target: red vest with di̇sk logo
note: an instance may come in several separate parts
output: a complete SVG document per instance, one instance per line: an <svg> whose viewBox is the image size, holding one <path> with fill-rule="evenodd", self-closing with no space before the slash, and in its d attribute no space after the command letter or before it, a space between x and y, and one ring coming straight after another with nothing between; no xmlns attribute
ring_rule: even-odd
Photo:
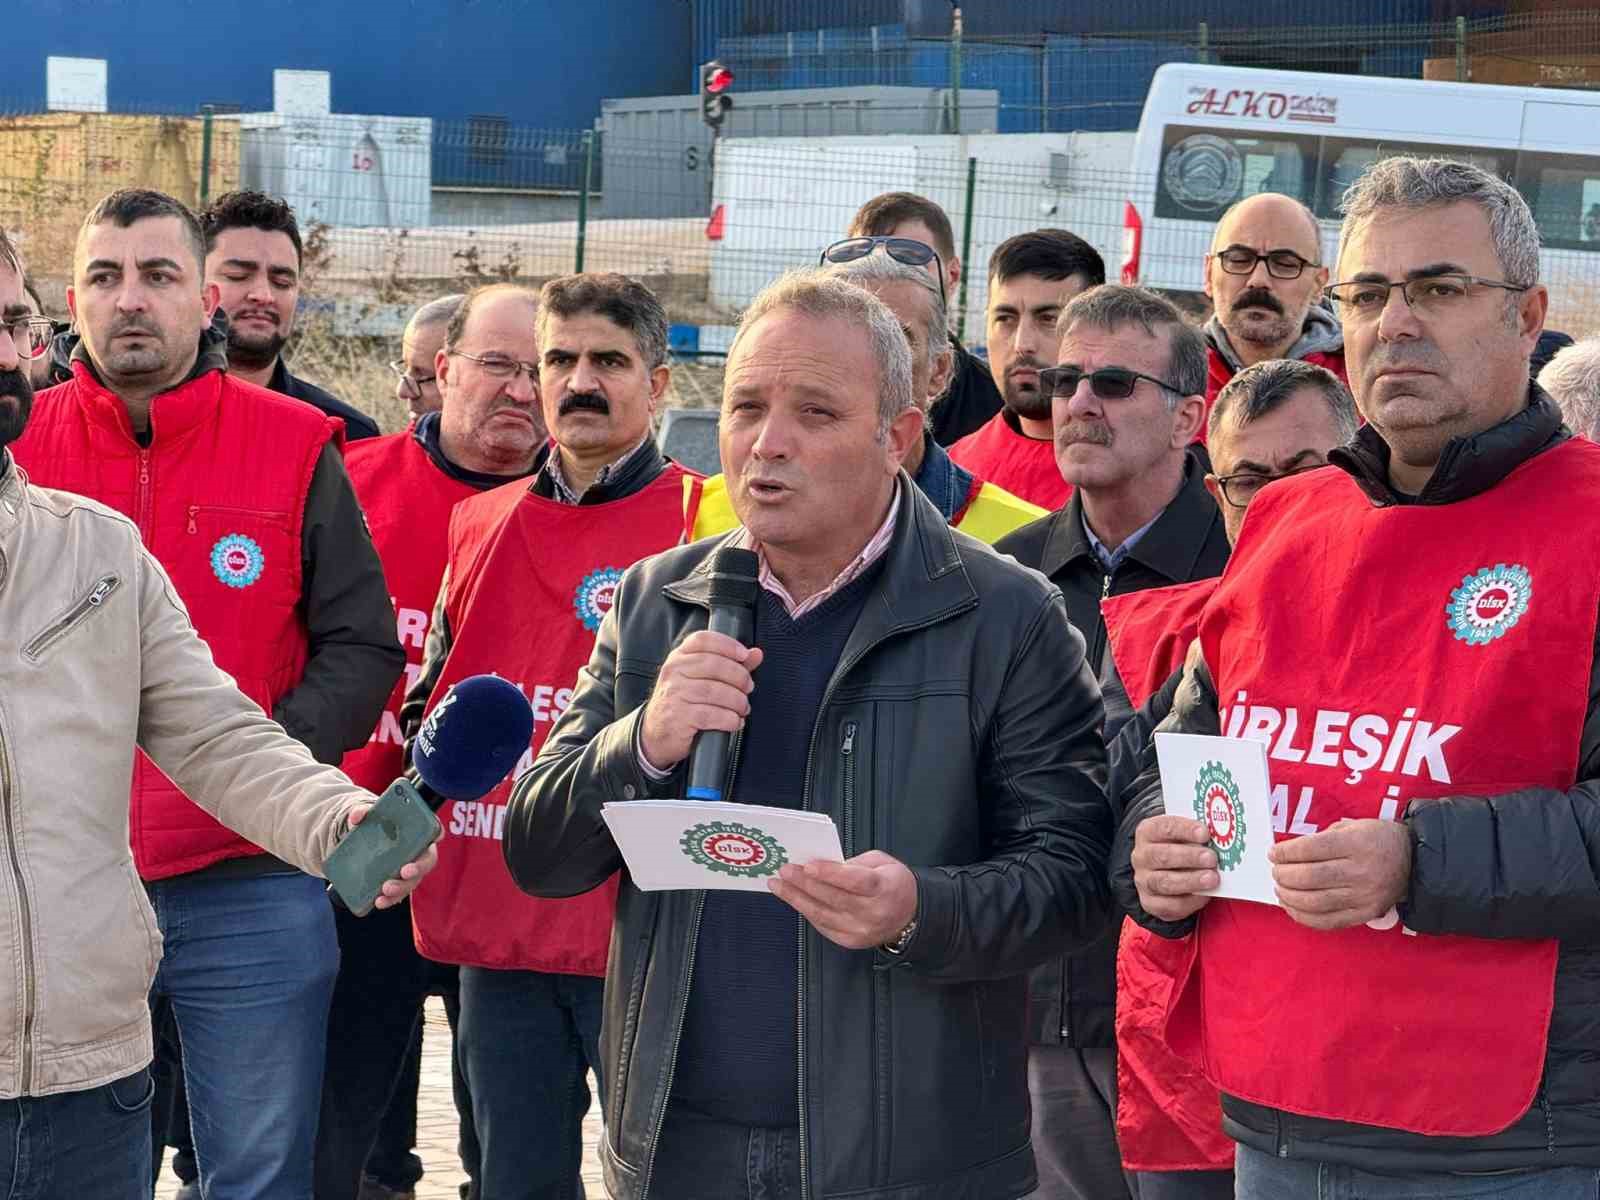
<svg viewBox="0 0 1600 1200"><path fill-rule="evenodd" d="M427 886L411 897L418 951L438 961L490 968L604 977L617 884L616 877L582 896L556 900L530 897L517 888L505 866L501 845L506 804L514 778L526 768L567 706L623 572L636 561L681 543L692 523L700 489L682 483L691 474L671 464L655 480L631 496L598 505L574 506L535 496L526 480L508 484L458 504L450 523L445 610L454 641L430 702L430 710L457 679L493 672L519 685L533 704L535 723L530 750L509 777L480 800L447 802L439 812L447 832L438 845L439 863Z"/></svg>
<svg viewBox="0 0 1600 1200"><path fill-rule="evenodd" d="M340 766L356 783L379 794L403 772L403 741L398 713L405 696L420 674L425 641L445 566L451 509L460 501L479 494L477 489L444 473L408 431L352 442L346 453L346 463L354 490L363 508L382 564L396 613L398 638L406 654L406 669L388 699L379 724L364 747L346 754Z"/></svg>
<svg viewBox="0 0 1600 1200"><path fill-rule="evenodd" d="M1056 463L1053 440L1029 438L1011 427L1003 410L977 430L951 446L948 452L952 460L971 473L1022 499L1051 511L1061 508L1070 499L1072 488L1062 478Z"/></svg>
<svg viewBox="0 0 1600 1200"><path fill-rule="evenodd" d="M1600 447L1576 438L1531 459L1486 492L1452 505L1375 507L1344 472L1326 469L1273 485L1257 498L1227 571L1201 619L1201 641L1217 685L1223 732L1268 744L1276 837L1317 833L1343 818L1399 819L1413 798L1492 796L1523 787L1569 789L1575 781L1600 601L1600 574L1573 566L1600 561L1600 523L1569 520L1573 498L1600 495ZM1192 943L1193 963L1176 992L1167 1035L1226 1094L1293 1113L1437 1136L1482 1136L1504 1129L1529 1109L1542 1078L1558 951L1557 942L1414 934L1391 912L1361 927L1331 932L1309 930L1272 905L1215 899L1202 911Z"/></svg>
<svg viewBox="0 0 1600 1200"><path fill-rule="evenodd" d="M124 404L79 361L73 379L38 395L25 435L11 448L36 484L85 494L136 521L145 545L164 566L217 664L267 713L301 681L308 655L308 635L299 611L302 592L301 532L305 503L316 462L329 440L342 444L342 423L309 406L212 370L152 399L149 447L138 445ZM142 752L135 759L131 804L131 847L142 878L153 880L192 872L223 860L262 852L189 801Z"/></svg>
<svg viewBox="0 0 1600 1200"><path fill-rule="evenodd" d="M1124 1166L1133 1171L1231 1170L1235 1143L1223 1133L1219 1092L1193 1065L1176 1055L1165 1041L1166 1016L1175 979L1185 969L1190 953L1186 943L1156 936L1125 917L1118 945L1116 1003L1117 1074L1117 1139ZM1220 580L1211 578L1171 587L1144 590L1108 597L1101 602L1110 651L1133 706L1140 709L1181 666L1190 644L1197 635L1200 616Z"/></svg>

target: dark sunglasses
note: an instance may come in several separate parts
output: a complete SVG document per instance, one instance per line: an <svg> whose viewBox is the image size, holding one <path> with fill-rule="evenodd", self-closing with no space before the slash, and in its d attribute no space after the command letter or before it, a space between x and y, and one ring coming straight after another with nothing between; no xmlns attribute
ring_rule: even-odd
<svg viewBox="0 0 1600 1200"><path fill-rule="evenodd" d="M888 236L865 236L845 239L834 243L823 250L819 258L819 264L843 264L867 257L880 246L895 261L915 267L926 267L930 262L935 263L941 300L947 302L942 261L934 249L921 241L908 238Z"/></svg>
<svg viewBox="0 0 1600 1200"><path fill-rule="evenodd" d="M1182 390L1159 378L1122 367L1104 367L1092 372L1086 372L1076 366L1058 366L1039 370L1039 380L1042 391L1054 397L1068 399L1075 393L1081 381L1087 379L1094 395L1104 400L1124 399L1133 394L1139 380L1146 380L1165 390L1180 396L1185 394Z"/></svg>

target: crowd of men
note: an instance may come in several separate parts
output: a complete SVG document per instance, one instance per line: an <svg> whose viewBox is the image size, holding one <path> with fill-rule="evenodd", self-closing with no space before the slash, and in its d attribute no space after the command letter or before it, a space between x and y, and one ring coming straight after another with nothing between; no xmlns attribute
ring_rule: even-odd
<svg viewBox="0 0 1600 1200"><path fill-rule="evenodd" d="M965 269L940 206L903 191L873 198L812 267L774 280L742 315L727 361L718 431L723 472L707 479L662 455L653 430L670 385L667 312L646 286L614 273L483 287L420 306L391 365L410 423L394 434L287 368L303 251L292 211L258 192L225 195L199 215L157 191L116 191L86 216L71 263L70 329L44 318L16 250L0 237L0 841L0 940L15 966L0 1028L0 1174L18 1195L149 1198L165 1147L189 1198L381 1200L413 1194L422 1004L439 994L449 1017L464 1196L509 1200L580 1198L581 1125L598 1089L605 1184L613 1198L995 1198L1593 1197L1599 1188L1600 744L1595 667L1600 590L1584 496L1600 485L1600 343L1550 336L1532 213L1511 186L1467 163L1399 157L1375 163L1351 189L1331 262L1315 217L1291 196L1254 194L1223 215L1202 265L1213 316L1200 328L1157 293L1106 282L1100 254L1066 229L1020 232L989 259L985 360L950 334L949 299ZM603 804L683 796L690 750L707 730L738 734L725 794L834 818L845 861L784 866L766 892L638 890L600 814ZM1269 748L1277 905L1214 898L1220 866L1206 822L1169 814L1153 745L1156 731L1251 737ZM455 682L484 673L516 682L535 718L529 754L481 800L434 796L409 762L416 734ZM362 918L330 902L317 875L365 802L405 775L436 805L445 831ZM759 584L749 645L708 629L714 556L730 546L757 553Z"/></svg>

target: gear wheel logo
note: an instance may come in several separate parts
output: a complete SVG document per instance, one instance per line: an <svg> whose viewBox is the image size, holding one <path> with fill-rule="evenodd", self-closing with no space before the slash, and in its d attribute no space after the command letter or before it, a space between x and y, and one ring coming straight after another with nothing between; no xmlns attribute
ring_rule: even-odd
<svg viewBox="0 0 1600 1200"><path fill-rule="evenodd" d="M264 555L259 545L248 536L232 533L218 539L210 553L210 563L214 574L219 581L230 588L242 589L253 584L260 578L264 568Z"/></svg>
<svg viewBox="0 0 1600 1200"><path fill-rule="evenodd" d="M576 615L585 628L591 632L597 631L605 615L612 607L617 586L621 580L623 573L619 568L609 567L595 570L586 575L577 587L573 602Z"/></svg>
<svg viewBox="0 0 1600 1200"><path fill-rule="evenodd" d="M708 870L737 878L758 878L773 875L788 861L786 852L777 839L757 829L734 822L718 821L698 824L685 831L680 838L680 847L687 858Z"/></svg>
<svg viewBox="0 0 1600 1200"><path fill-rule="evenodd" d="M1453 590L1446 608L1447 624L1456 639L1472 646L1484 646L1503 636L1515 626L1528 609L1531 601L1531 575L1522 565L1499 563L1463 577L1460 586Z"/></svg>
<svg viewBox="0 0 1600 1200"><path fill-rule="evenodd" d="M1212 846L1218 856L1219 868L1224 871L1237 867L1243 857L1246 831L1245 810L1239 790L1230 772L1220 762L1208 761L1201 767L1196 780L1194 806L1196 817L1208 826Z"/></svg>

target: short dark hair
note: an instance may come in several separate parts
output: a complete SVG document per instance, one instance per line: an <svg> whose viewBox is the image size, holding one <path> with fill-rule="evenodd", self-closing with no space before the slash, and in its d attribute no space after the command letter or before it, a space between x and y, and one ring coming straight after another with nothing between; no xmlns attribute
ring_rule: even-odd
<svg viewBox="0 0 1600 1200"><path fill-rule="evenodd" d="M1128 324L1138 324L1148 336L1155 337L1158 329L1166 329L1168 336L1167 380L1181 396L1205 395L1208 374L1208 356L1203 336L1170 301L1148 289L1122 285L1102 285L1087 290L1072 298L1058 316L1056 329L1063 336L1077 324L1112 331ZM1168 394L1168 408L1176 409L1178 396Z"/></svg>
<svg viewBox="0 0 1600 1200"><path fill-rule="evenodd" d="M540 291L537 321L540 344L544 342L547 323L552 316L566 318L587 313L601 315L632 334L647 368L653 369L666 363L668 348L668 326L666 314L659 300L647 287L618 273L578 273L547 280Z"/></svg>
<svg viewBox="0 0 1600 1200"><path fill-rule="evenodd" d="M988 276L991 283L1031 274L1053 282L1080 275L1086 279L1088 288L1105 284L1105 266L1101 255L1081 237L1062 229L1044 228L1013 236L1000 244L989 259Z"/></svg>
<svg viewBox="0 0 1600 1200"><path fill-rule="evenodd" d="M221 195L199 215L207 254L215 249L217 237L226 230L236 228L249 228L285 234L294 247L298 265L303 259L302 242L294 212L286 202L258 191L238 190Z"/></svg>
<svg viewBox="0 0 1600 1200"><path fill-rule="evenodd" d="M109 193L92 208L80 228L79 243L90 228L109 222L119 228L128 228L140 220L172 217L178 219L195 255L197 269L203 271L206 243L200 224L193 211L178 199L157 190L142 188L124 188Z"/></svg>
<svg viewBox="0 0 1600 1200"><path fill-rule="evenodd" d="M1261 362L1246 368L1232 377L1215 398L1208 423L1208 437L1214 437L1230 417L1239 425L1245 425L1279 408L1302 388L1310 387L1318 390L1326 401L1343 441L1354 439L1358 429L1356 409L1350 392L1337 376L1325 368L1302 360L1281 359Z"/></svg>
<svg viewBox="0 0 1600 1200"><path fill-rule="evenodd" d="M934 237L934 249L947 264L956 254L952 223L942 207L927 198L908 192L888 192L869 200L857 211L847 231L848 237L886 236L898 226L909 221L918 221L925 225Z"/></svg>
<svg viewBox="0 0 1600 1200"><path fill-rule="evenodd" d="M454 308L448 319L444 344L447 349L453 349L459 345L473 310L481 300L489 296L507 293L519 294L525 297L531 305L538 306L539 294L529 287L511 283L497 282L476 287L464 295L442 298L456 302ZM428 307L443 301L433 301Z"/></svg>

